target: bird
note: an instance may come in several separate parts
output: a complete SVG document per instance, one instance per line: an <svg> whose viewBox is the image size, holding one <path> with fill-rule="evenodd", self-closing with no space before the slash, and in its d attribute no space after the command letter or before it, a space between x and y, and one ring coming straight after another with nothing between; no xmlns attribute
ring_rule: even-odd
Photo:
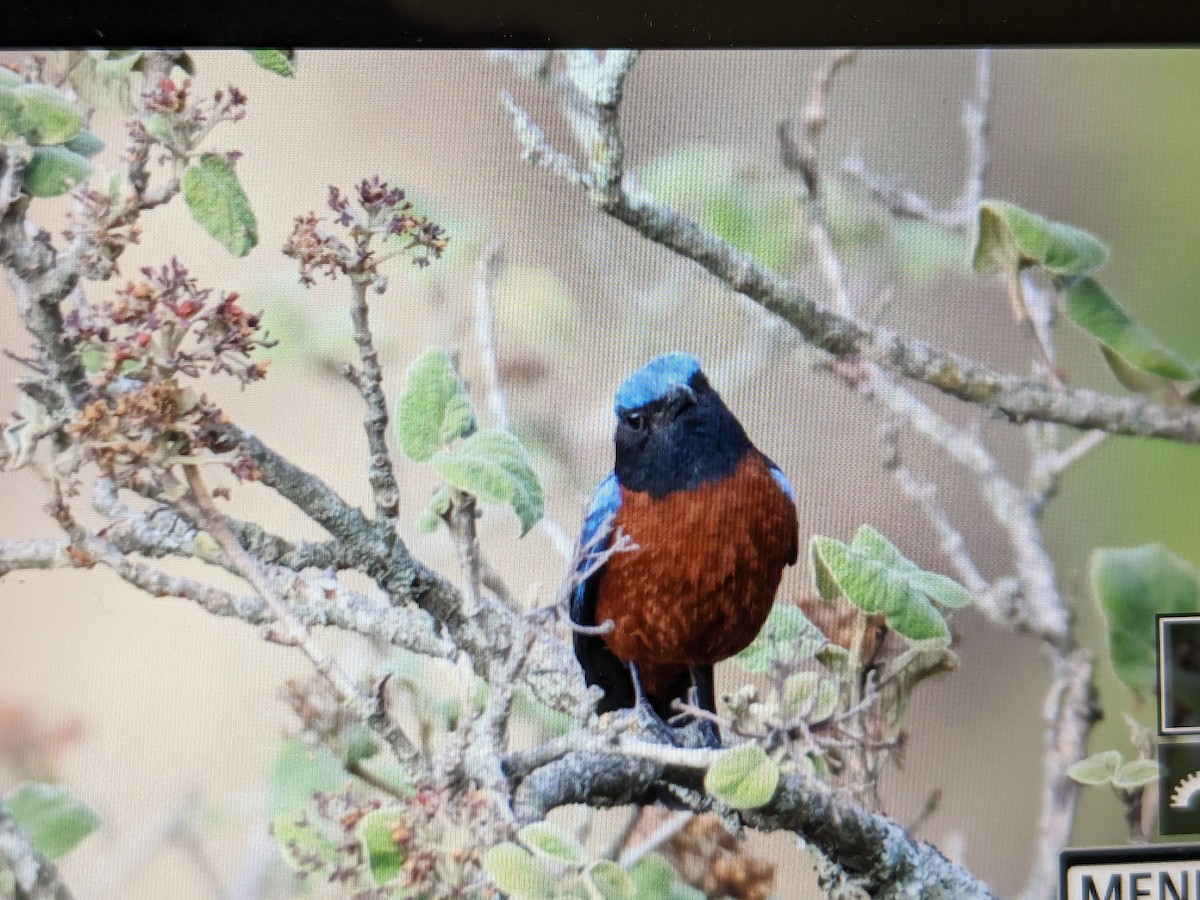
<svg viewBox="0 0 1200 900"><path fill-rule="evenodd" d="M614 470L601 481L584 516L580 544L584 549L569 600L569 615L575 625L574 650L587 682L603 689L598 714L627 708L650 709L665 731L663 739L674 741L668 721L690 723L673 705L678 699L715 715L714 666L751 644L769 615L784 569L798 560L798 524L795 491L783 471L753 444L740 422L711 385L695 355L677 352L656 357L631 374L615 393ZM701 719L704 744L720 746L719 731L711 720ZM627 546L602 558L619 533L628 536ZM599 553L603 564L588 565Z"/></svg>

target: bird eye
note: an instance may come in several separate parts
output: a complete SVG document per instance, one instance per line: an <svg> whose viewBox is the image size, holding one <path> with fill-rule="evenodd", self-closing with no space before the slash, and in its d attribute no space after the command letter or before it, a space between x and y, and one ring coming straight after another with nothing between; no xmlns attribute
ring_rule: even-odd
<svg viewBox="0 0 1200 900"><path fill-rule="evenodd" d="M646 418L642 413L632 412L626 415L625 420L627 425L634 431L641 431L645 426Z"/></svg>

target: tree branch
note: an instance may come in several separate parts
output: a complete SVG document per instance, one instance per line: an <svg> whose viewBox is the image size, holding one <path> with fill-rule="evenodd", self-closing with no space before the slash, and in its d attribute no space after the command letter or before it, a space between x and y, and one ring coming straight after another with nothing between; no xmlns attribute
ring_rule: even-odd
<svg viewBox="0 0 1200 900"><path fill-rule="evenodd" d="M999 371L986 364L936 346L839 313L811 299L799 287L668 206L626 188L619 174L624 155L616 108L633 58L607 53L601 62L578 54L569 61L570 87L552 76L541 79L556 88L564 114L571 126L587 168L578 179L587 186L591 199L603 211L658 244L698 263L732 290L746 296L787 321L813 345L840 357L857 357L1018 422L1041 420L1114 433L1164 438L1193 443L1200 442L1200 409L1162 406L1137 398L1120 398L1085 389L1066 389ZM509 95L502 97L527 160L545 166L545 161L563 157L547 141L544 133ZM559 172L562 165L546 166Z"/></svg>

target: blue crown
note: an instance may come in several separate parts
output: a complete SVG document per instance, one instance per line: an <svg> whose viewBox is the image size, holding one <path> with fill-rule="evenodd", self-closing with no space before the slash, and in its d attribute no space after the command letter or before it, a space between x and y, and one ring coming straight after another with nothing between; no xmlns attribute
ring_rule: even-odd
<svg viewBox="0 0 1200 900"><path fill-rule="evenodd" d="M639 408L664 397L675 387L686 386L690 379L702 369L699 360L690 354L676 352L657 357L629 376L616 393L615 400L615 409L618 413Z"/></svg>

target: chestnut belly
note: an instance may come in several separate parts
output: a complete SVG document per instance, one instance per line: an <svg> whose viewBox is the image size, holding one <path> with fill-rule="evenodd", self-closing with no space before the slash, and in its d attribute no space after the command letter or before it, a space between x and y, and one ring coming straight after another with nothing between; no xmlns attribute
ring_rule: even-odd
<svg viewBox="0 0 1200 900"><path fill-rule="evenodd" d="M754 639L769 614L784 567L796 559L798 532L795 508L772 477L764 457L752 451L731 477L659 498L622 489L622 503L615 522L639 548L615 555L605 566L597 594L596 622L612 619L617 627L603 639L619 660L638 664L648 694L653 696L687 667L710 665L736 654Z"/></svg>

